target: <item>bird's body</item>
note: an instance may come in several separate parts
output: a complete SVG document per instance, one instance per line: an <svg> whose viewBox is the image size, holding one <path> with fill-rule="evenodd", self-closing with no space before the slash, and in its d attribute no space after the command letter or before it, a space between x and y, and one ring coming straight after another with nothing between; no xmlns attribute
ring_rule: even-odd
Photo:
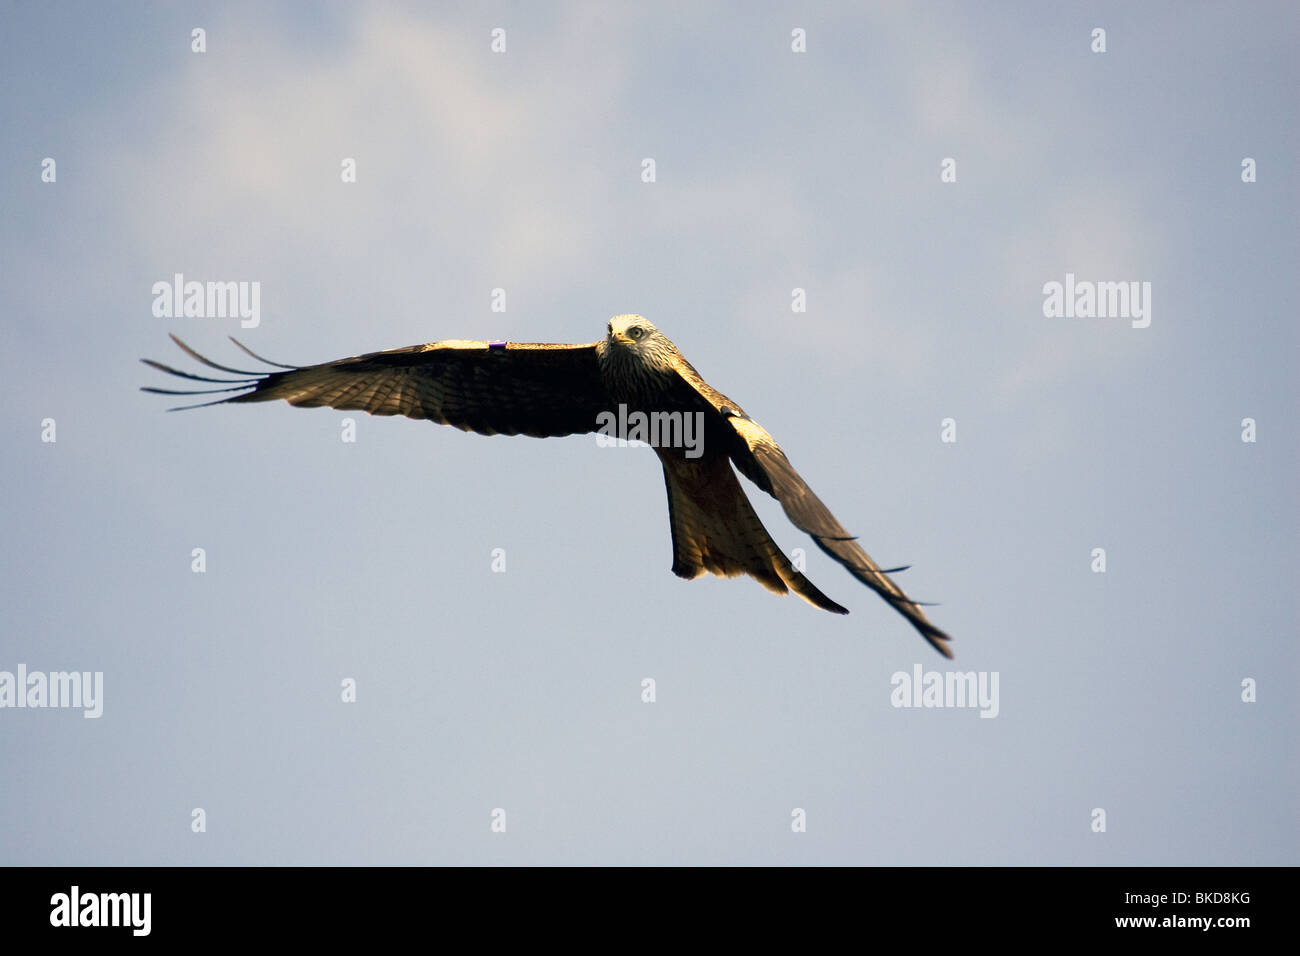
<svg viewBox="0 0 1300 956"><path fill-rule="evenodd" d="M145 359L153 367L184 378L230 386L209 392L243 392L208 404L285 400L298 406L323 406L430 420L485 434L518 434L546 437L605 430L614 421L616 437L625 438L624 423L638 419L681 423L686 415L700 428L693 442L679 440L691 430L666 431L677 440L651 442L664 470L673 542L673 572L682 577L751 575L774 593L793 591L815 606L843 615L849 612L814 586L779 549L757 517L731 466L779 501L793 524L812 536L819 547L904 615L936 650L951 658L948 635L930 623L921 610L859 546L796 472L777 443L735 403L707 384L667 337L641 316L623 315L611 319L604 339L584 346L451 340L382 352L302 368L271 363L281 371L247 372L217 365L175 339L188 354L209 368L250 377L237 380L197 376ZM207 392L145 388L162 394L203 394Z"/></svg>

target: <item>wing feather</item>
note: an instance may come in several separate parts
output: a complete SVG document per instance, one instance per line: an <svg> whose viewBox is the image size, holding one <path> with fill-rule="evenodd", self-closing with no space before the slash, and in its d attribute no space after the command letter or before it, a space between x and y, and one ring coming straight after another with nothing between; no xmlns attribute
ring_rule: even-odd
<svg viewBox="0 0 1300 956"><path fill-rule="evenodd" d="M683 359L678 368L680 374L730 426L733 437L728 453L739 471L779 502L791 522L810 535L820 549L848 570L851 575L872 589L908 620L932 647L949 659L954 655L948 645L952 637L928 621L918 602L912 600L866 552L840 523L795 470L780 447L766 430L749 418L739 406L704 382L692 366Z"/></svg>
<svg viewBox="0 0 1300 956"><path fill-rule="evenodd" d="M287 400L291 405L361 411L380 416L398 415L427 420L481 433L545 437L587 432L597 429L597 414L611 405L599 373L594 343L585 345L510 343L451 340L378 352L311 366L296 367L267 362L236 341L244 353L282 370L259 373L228 368L205 358L173 335L173 340L185 352L206 367L250 377L235 381L196 376L147 359L151 367L186 379L227 384L245 393L210 404ZM197 390L190 392L147 388L143 390L164 394L204 394Z"/></svg>

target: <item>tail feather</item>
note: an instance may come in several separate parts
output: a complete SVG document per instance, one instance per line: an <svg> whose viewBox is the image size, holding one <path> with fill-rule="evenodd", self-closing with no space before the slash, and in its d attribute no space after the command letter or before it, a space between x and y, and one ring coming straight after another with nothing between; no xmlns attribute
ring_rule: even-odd
<svg viewBox="0 0 1300 956"><path fill-rule="evenodd" d="M849 611L825 595L793 565L764 528L724 456L694 461L662 453L674 553L673 572L688 580L707 572L727 578L747 573L773 593L784 594L792 591L812 605L832 613L845 614Z"/></svg>

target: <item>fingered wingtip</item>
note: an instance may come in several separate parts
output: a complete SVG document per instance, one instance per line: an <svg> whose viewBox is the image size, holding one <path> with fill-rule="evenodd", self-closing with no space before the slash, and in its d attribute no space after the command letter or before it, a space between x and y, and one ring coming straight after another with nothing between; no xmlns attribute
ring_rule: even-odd
<svg viewBox="0 0 1300 956"><path fill-rule="evenodd" d="M933 648L948 659L953 659L954 655L949 645L952 639L947 633L936 628L929 630L921 630L922 635Z"/></svg>
<svg viewBox="0 0 1300 956"><path fill-rule="evenodd" d="M254 352L233 336L228 336L231 342L248 355L256 360L273 367L289 370L296 370L299 366L288 365L281 363L271 361Z"/></svg>

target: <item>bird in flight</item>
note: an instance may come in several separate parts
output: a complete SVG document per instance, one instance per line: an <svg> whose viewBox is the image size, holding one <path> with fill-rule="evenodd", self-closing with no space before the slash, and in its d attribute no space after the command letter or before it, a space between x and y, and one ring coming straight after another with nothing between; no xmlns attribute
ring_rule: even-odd
<svg viewBox="0 0 1300 956"><path fill-rule="evenodd" d="M178 347L205 367L244 378L214 378L181 371L145 358L145 364L174 376L226 387L180 390L145 387L143 391L168 395L241 394L185 407L284 399L295 406L358 410L381 416L404 415L479 433L549 437L595 432L617 439L649 437L662 466L666 482L675 574L689 580L706 571L727 578L747 573L778 595L793 591L814 606L840 615L848 613L792 565L761 523L731 466L778 501L793 525L810 535L819 547L898 611L938 652L951 659L950 636L929 622L919 605L888 576L905 568L881 569L804 482L775 440L734 402L708 385L668 338L641 315L619 315L609 322L605 338L590 344L547 344L450 340L383 351L301 368L267 361L232 338L240 350L277 371L249 372L213 363L172 335Z"/></svg>

